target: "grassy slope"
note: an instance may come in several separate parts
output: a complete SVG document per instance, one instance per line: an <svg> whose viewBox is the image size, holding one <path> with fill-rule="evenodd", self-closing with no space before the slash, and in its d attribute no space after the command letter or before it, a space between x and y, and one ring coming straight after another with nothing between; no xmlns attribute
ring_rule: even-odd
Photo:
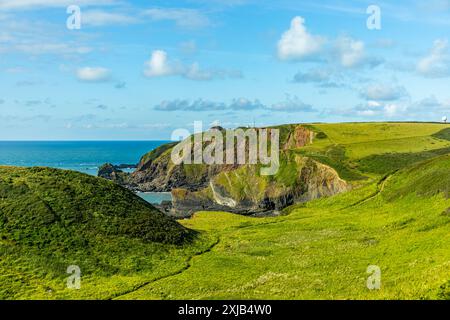
<svg viewBox="0 0 450 320"><path fill-rule="evenodd" d="M326 139L316 140L313 144L299 150L301 154L310 156L335 168L343 178L352 181L358 181L364 176L378 179L383 175L417 162L450 152L450 124L426 123L348 123L346 124L314 124L314 127L327 135Z"/></svg>
<svg viewBox="0 0 450 320"><path fill-rule="evenodd" d="M194 299L269 299L385 299L450 298L449 286L450 274L450 217L446 209L450 207L450 199L446 198L450 184L450 156L445 156L397 173L380 185L372 184L360 189L331 198L318 200L293 210L289 216L273 218L255 219L223 213L200 212L193 219L184 221L184 225L194 229L206 231L220 235L220 242L212 251L194 259L191 268L180 275L156 282L122 298L145 299L149 298ZM366 288L366 269L368 265L378 265L382 271L382 290L371 291ZM446 183L436 183L436 176L441 177ZM418 179L424 183L417 187Z"/></svg>
<svg viewBox="0 0 450 320"><path fill-rule="evenodd" d="M382 298L449 298L450 276L450 236L448 188L450 184L449 156L414 165L418 162L450 153L449 125L406 123L382 124L315 124L313 128L325 133L327 137L298 151L334 167L347 179L358 181L364 174L372 179L362 180L363 186L348 193L289 208L290 215L281 217L257 219L216 212L202 212L182 224L194 229L206 231L220 236L220 242L212 251L194 259L191 268L182 274L150 285L123 297L140 299L153 298L274 298L278 299L301 298L377 299ZM366 288L366 267L372 264L379 265L382 271L382 291L371 291ZM384 175L412 164L414 169L401 171L384 181Z"/></svg>
<svg viewBox="0 0 450 320"><path fill-rule="evenodd" d="M354 124L322 124L316 126L327 134L329 143L341 145L347 150L347 156L351 159L359 159L376 154L384 154L392 152L400 153L411 152L411 153L450 147L450 141L433 136L438 132L450 128L450 125L439 124L415 123L356 123Z"/></svg>
<svg viewBox="0 0 450 320"><path fill-rule="evenodd" d="M118 186L111 182L75 172L41 168L24 169L20 168L0 167L0 298L107 298L132 289L146 280L166 275L175 272L184 266L187 258L208 245L209 239L205 236L199 235L192 245L188 243L194 234L156 210L150 205L129 191ZM75 291L65 289L66 268L70 265L79 265L83 274L83 290Z"/></svg>
<svg viewBox="0 0 450 320"><path fill-rule="evenodd" d="M407 165L448 153L449 143L448 124L314 124L313 128L323 132L327 136L296 152L318 158L336 168L341 175L363 186L339 196L291 207L289 215L273 218L253 218L218 212L200 212L193 219L181 221L187 227L199 231L201 236L192 244L180 246L145 242L127 237L97 237L87 249L82 247L68 255L56 253L61 262L58 270L49 272L49 265L54 265L54 253L39 251L4 239L0 241L0 297L7 298L157 298L169 299L182 298L274 298L281 299L304 298L364 298L449 298L450 282L449 222L450 202L448 195L450 164L448 156L426 162L413 169L402 170L380 183L383 176ZM64 289L65 267L69 264L82 263L86 258L81 291ZM365 286L367 265L379 265L382 271L382 290L370 292Z"/></svg>

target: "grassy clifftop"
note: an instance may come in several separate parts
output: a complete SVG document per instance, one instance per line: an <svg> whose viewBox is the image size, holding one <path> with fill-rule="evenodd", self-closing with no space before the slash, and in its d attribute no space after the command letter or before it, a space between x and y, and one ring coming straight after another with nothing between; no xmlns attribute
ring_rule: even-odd
<svg viewBox="0 0 450 320"><path fill-rule="evenodd" d="M300 200L307 201L318 197L332 195L368 183L396 170L418 162L448 153L450 149L449 133L450 125L440 123L405 123L396 123L289 124L272 127L280 130L280 166L277 173L270 177L263 177L258 174L258 165L207 165L203 164L174 166L169 156L175 144L168 144L154 150L142 157L139 167L130 177L128 185L144 191L170 191L176 189L184 189L191 192L188 197L180 198L178 191L173 194L174 200L173 213L180 216L189 216L193 211L206 210L216 211L223 210L246 214L261 211L277 210ZM317 175L328 170L327 174Z"/></svg>
<svg viewBox="0 0 450 320"><path fill-rule="evenodd" d="M369 177L378 176L397 170L414 163L440 155L450 153L450 141L449 136L450 124L430 123L406 123L354 123L332 124L316 124L312 126L326 135L324 139L316 139L314 143L299 150L303 155L312 157L333 167L340 173L341 177L347 180L359 180L365 176Z"/></svg>
<svg viewBox="0 0 450 320"><path fill-rule="evenodd" d="M312 158L337 170L341 177L348 181L356 181L383 174L438 155L447 154L450 149L450 124L436 123L392 122L394 123L347 123L325 124L320 123L310 124L295 124L283 125L272 127L280 130L280 145L285 154L298 153ZM169 154L175 144L171 143L160 147L144 155L141 159L137 174L141 179L145 171L149 172L152 166L156 167L161 162L170 162ZM191 167L195 167L195 172L205 172L209 170L198 165L186 165L181 167L183 174L190 178ZM313 138L312 143L308 142L309 132L313 132ZM170 175L172 168L169 164L165 166L170 170L164 173ZM284 170L283 164L289 165L289 161L281 164Z"/></svg>

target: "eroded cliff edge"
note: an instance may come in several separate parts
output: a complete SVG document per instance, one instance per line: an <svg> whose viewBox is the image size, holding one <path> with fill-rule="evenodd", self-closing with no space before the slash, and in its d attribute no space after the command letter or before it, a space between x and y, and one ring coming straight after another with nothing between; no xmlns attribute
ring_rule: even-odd
<svg viewBox="0 0 450 320"><path fill-rule="evenodd" d="M322 138L324 134L304 125L287 125L278 127L280 131L280 166L276 174L271 176L264 176L260 174L261 165L247 165L229 164L225 165L187 164L175 165L171 159L171 152L177 143L171 143L160 146L142 157L135 171L131 174L127 174L108 165L103 167L99 172L99 176L112 180L130 189L137 191L171 192L173 200L172 205L161 208L169 214L178 217L190 217L194 212L203 210L216 211L227 211L247 215L268 212L277 213L284 208L295 203L305 202L322 197L331 196L349 189L349 184L340 177L336 170L309 157L303 156L300 152L302 148Z"/></svg>

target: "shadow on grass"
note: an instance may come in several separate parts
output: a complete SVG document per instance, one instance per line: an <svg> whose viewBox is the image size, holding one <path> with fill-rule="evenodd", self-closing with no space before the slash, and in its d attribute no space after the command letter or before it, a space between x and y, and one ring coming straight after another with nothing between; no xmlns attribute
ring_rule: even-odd
<svg viewBox="0 0 450 320"><path fill-rule="evenodd" d="M358 167L361 171L366 172L380 174L384 174L395 171L413 164L439 156L450 154L450 147L439 149L419 152L415 153L389 153L378 155L374 155L360 159L361 160L356 161Z"/></svg>

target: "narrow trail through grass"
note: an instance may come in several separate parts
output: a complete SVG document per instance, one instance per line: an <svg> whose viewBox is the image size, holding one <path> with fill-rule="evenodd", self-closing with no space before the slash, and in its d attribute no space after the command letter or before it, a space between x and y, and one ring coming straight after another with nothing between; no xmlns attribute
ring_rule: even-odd
<svg viewBox="0 0 450 320"><path fill-rule="evenodd" d="M217 238L209 247L202 251L187 258L186 261L186 265L178 271L172 273L147 282L143 283L136 287L126 292L117 294L107 300L119 300L126 295L134 293L144 288L157 282L169 279L180 275L187 271L192 267L192 263L193 259L201 256L207 253L212 251L221 241L221 237L219 235ZM281 217L276 217L277 220L259 224L254 224L242 226L235 226L229 229L231 232L244 229L257 228L268 225L275 224L279 224L287 221L283 219L278 219ZM252 218L256 220L260 218L258 218Z"/></svg>
<svg viewBox="0 0 450 320"><path fill-rule="evenodd" d="M398 170L397 170L392 173L387 175L386 175L379 180L377 184L377 189L375 192L368 196L350 205L340 209L340 210L344 210L355 207L359 205L363 204L373 199L378 196L381 192L383 192L385 186L388 181Z"/></svg>
<svg viewBox="0 0 450 320"><path fill-rule="evenodd" d="M177 271L164 276L159 277L150 281L147 281L139 285L128 291L116 294L106 300L120 300L120 298L128 294L138 291L146 286L162 280L170 278L181 274L191 268L192 264L192 260L196 257L200 256L213 250L214 247L220 243L220 237L216 237L218 238L209 246L206 249L191 256L186 259L186 264L184 267Z"/></svg>

